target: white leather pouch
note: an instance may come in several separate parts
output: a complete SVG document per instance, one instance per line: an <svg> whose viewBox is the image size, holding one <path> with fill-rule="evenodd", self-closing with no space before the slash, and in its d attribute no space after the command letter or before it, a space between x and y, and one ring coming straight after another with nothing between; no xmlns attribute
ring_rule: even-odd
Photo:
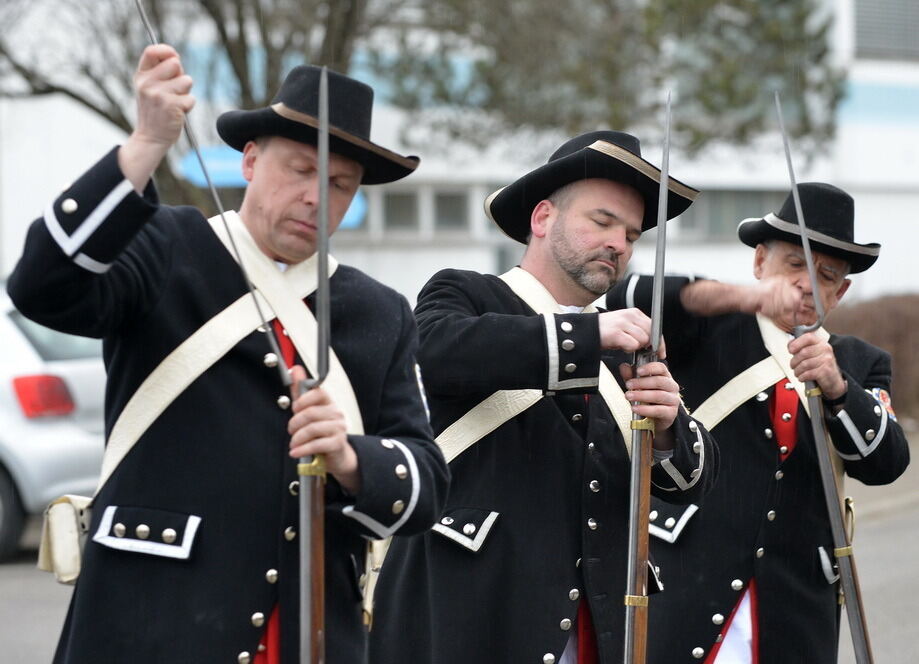
<svg viewBox="0 0 919 664"><path fill-rule="evenodd" d="M87 496L64 495L51 503L45 510L38 559L38 569L54 573L56 580L61 583L70 585L74 584L80 573L84 546L90 523L92 498Z"/></svg>

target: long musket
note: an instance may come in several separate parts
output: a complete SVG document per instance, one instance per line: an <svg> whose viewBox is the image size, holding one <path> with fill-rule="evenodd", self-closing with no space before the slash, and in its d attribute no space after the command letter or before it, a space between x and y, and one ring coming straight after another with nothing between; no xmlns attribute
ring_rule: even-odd
<svg viewBox="0 0 919 664"><path fill-rule="evenodd" d="M654 429L652 420L633 414L631 425L632 432L627 577L626 591L624 602L626 608L625 619L624 660L625 664L643 664L646 660L648 596L649 538L650 482ZM671 103L669 93L666 108L664 139L658 205L655 271L653 284L650 349L636 353L633 368L657 361L661 338L662 310L669 172L670 128Z"/></svg>
<svg viewBox="0 0 919 664"><path fill-rule="evenodd" d="M300 661L304 664L321 664L325 661L324 602L325 598L324 543L324 525L326 468L322 455L302 457L296 469L300 477L299 504L300 551ZM324 66L320 75L319 98L318 165L319 193L317 265L318 279L316 302L316 315L318 327L317 352L317 375L298 383L298 393L317 387L326 379L329 368L330 322L330 305L328 267L329 237L328 188L329 148L328 91L327 70Z"/></svg>
<svg viewBox="0 0 919 664"><path fill-rule="evenodd" d="M326 471L322 455L301 458L296 467L301 479L299 494L300 562L300 660L305 664L321 664L324 660L324 490ZM316 302L318 331L317 348L317 376L300 382L297 387L298 394L321 384L328 374L330 338L330 305L328 271L328 96L327 71L324 66L320 78L318 151L319 167L319 205L317 266L318 278ZM225 209L209 174L187 116L184 120L184 130L188 141L196 156L260 320L272 352L278 359L277 366L282 383L288 388L293 383L278 343L262 309L225 216ZM140 0L134 0L151 45L160 43Z"/></svg>
<svg viewBox="0 0 919 664"><path fill-rule="evenodd" d="M806 381L805 392L808 399L810 418L817 455L820 477L829 517L834 547L842 588L841 600L845 605L857 664L873 664L873 659L852 546L845 524L844 514L830 456L832 451L824 423L824 412L820 389L813 381ZM786 159L796 213L817 315L816 323L808 326L795 326L794 331L795 339L824 325L825 313L821 299L805 221L793 168L789 139L785 128L779 95L776 91L775 100L779 124L783 138Z"/></svg>

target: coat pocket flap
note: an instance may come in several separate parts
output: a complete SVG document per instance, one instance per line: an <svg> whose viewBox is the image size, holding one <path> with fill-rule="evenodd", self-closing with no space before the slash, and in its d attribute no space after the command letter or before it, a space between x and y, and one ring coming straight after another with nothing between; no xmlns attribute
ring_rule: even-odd
<svg viewBox="0 0 919 664"><path fill-rule="evenodd" d="M433 531L449 539L472 552L478 552L484 543L494 525L499 513L494 511L472 508L454 508L446 511L440 521L432 527Z"/></svg>
<svg viewBox="0 0 919 664"><path fill-rule="evenodd" d="M694 504L684 505L656 504L651 514L652 519L649 525L649 534L671 544L675 543L693 515L698 511L699 507Z"/></svg>
<svg viewBox="0 0 919 664"><path fill-rule="evenodd" d="M189 559L202 517L151 508L127 507L111 505L105 509L96 532L93 536L93 541L110 548L176 559Z"/></svg>

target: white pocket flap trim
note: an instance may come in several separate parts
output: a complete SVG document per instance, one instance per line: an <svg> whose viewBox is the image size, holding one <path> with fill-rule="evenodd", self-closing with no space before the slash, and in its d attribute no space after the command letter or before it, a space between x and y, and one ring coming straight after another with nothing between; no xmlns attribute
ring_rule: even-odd
<svg viewBox="0 0 919 664"><path fill-rule="evenodd" d="M467 536L449 527L439 523L432 526L432 530L452 540L467 549L473 552L478 552L481 547L499 515L499 512L492 511L484 520L478 531L474 537Z"/></svg>
<svg viewBox="0 0 919 664"><path fill-rule="evenodd" d="M188 515L182 542L177 544L170 544L127 537L117 537L109 534L118 506L111 505L106 508L95 535L91 538L96 542L110 548L177 559L189 559L192 546L196 532L202 520L198 515Z"/></svg>

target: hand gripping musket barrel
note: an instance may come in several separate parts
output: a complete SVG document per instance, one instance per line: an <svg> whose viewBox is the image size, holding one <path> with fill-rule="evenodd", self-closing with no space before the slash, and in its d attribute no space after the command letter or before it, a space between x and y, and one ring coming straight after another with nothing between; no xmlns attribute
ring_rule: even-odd
<svg viewBox="0 0 919 664"><path fill-rule="evenodd" d="M321 664L324 660L324 489L326 472L323 457L303 457L296 466L301 479L299 510L300 546L300 659L303 664ZM328 374L329 360L330 315L328 265L328 95L327 70L323 68L320 79L318 148L320 197L319 206L317 265L318 279L316 303L318 329L317 376L300 382L297 387L298 394L321 384ZM276 338L260 304L225 216L225 210L210 177L187 116L183 122L186 137L196 156L260 320L271 350L278 359L277 366L282 383L288 388L293 383ZM151 44L159 43L141 0L134 0Z"/></svg>
<svg viewBox="0 0 919 664"><path fill-rule="evenodd" d="M624 664L644 664L646 659L648 594L650 483L654 426L651 419L634 414L630 425L632 430L627 574L626 593L624 599L625 611ZM650 348L636 353L633 368L657 361L661 335L669 171L670 123L670 95L668 94L666 109L664 139L658 205L655 271L653 283Z"/></svg>
<svg viewBox="0 0 919 664"><path fill-rule="evenodd" d="M824 412L820 389L813 381L808 381L805 386L821 481L828 512L834 547L842 589L842 598L845 604L857 664L874 664L851 541L846 529L844 514L830 456L833 451L825 427ZM821 299L805 221L793 168L789 139L785 128L779 95L776 91L775 100L779 124L782 135L796 213L818 320L812 325L795 327L793 333L796 338L821 327L824 321L825 313Z"/></svg>

